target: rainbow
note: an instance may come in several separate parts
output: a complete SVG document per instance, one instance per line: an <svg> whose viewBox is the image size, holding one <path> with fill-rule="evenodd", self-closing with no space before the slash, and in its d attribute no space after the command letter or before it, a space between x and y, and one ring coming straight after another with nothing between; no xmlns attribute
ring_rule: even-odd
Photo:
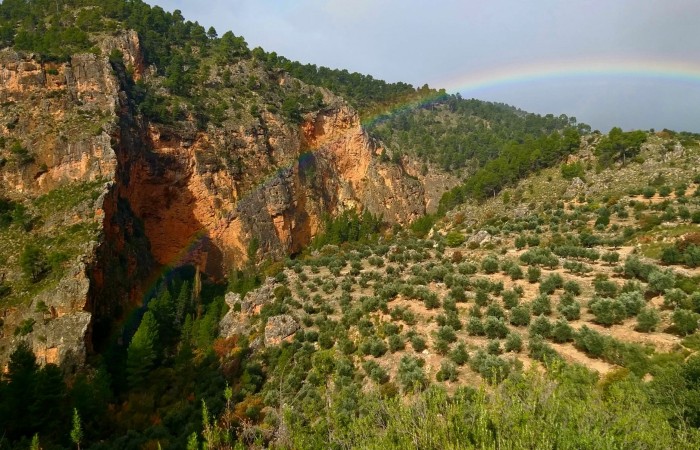
<svg viewBox="0 0 700 450"><path fill-rule="evenodd" d="M496 87L570 78L575 79L595 77L600 78L648 79L673 81L700 85L700 63L690 61L631 59L610 58L588 59L578 59L503 66L451 77L439 83L446 91L435 92L415 100L404 102L362 120L362 125L367 127L383 119L417 107L427 105L443 97L445 92L465 94L472 93ZM179 253L175 260L158 271L149 282L145 291L144 302L154 296L162 286L161 281L169 278L173 271L192 256L207 238L202 232L194 236L190 244ZM263 188L286 171L290 170L297 164L303 168L312 164L313 155L321 149L310 149L303 153L292 163L277 169L260 182L257 188L248 193L246 197Z"/></svg>
<svg viewBox="0 0 700 450"><path fill-rule="evenodd" d="M652 59L593 58L582 58L578 59L538 62L523 64L512 64L446 77L435 84L448 93L464 95L467 99L493 88L568 79L577 80L594 78L628 80L641 79L676 82L697 86L700 85L700 63L686 60ZM380 120L413 108L429 104L440 98L443 94L430 94L418 100L403 103L381 113L363 119L362 124L368 127Z"/></svg>
<svg viewBox="0 0 700 450"><path fill-rule="evenodd" d="M161 291L167 287L174 277L178 269L190 260L201 248L209 238L204 231L200 231L193 236L187 246L180 250L170 263L162 266L149 275L143 284L145 287L139 307L134 307L121 321L112 332L108 342L114 342L116 338L120 338L125 342L129 342L138 327L145 312L149 301L156 297Z"/></svg>
<svg viewBox="0 0 700 450"><path fill-rule="evenodd" d="M693 83L700 83L700 63L685 60L604 58L583 58L579 59L564 60L515 65L508 65L495 68L448 77L439 84L449 92L462 93L477 91L500 86L569 78L581 78L600 77L611 78L669 80L674 82Z"/></svg>

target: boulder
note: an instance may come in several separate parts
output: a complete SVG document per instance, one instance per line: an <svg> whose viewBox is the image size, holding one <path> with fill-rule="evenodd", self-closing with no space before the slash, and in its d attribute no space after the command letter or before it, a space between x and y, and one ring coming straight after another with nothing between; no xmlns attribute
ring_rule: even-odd
<svg viewBox="0 0 700 450"><path fill-rule="evenodd" d="M484 230L480 230L469 238L466 245L471 246L476 245L480 246L487 243L491 241L492 237L488 231Z"/></svg>
<svg viewBox="0 0 700 450"><path fill-rule="evenodd" d="M268 277L258 289L248 292L242 302L241 309L241 313L248 315L257 314L262 306L274 300L274 293L275 281L272 277Z"/></svg>
<svg viewBox="0 0 700 450"><path fill-rule="evenodd" d="M261 311L262 306L274 300L274 292L275 282L273 278L268 277L262 285L258 289L248 292L243 299L239 294L230 292L225 295L225 301L229 309L219 323L219 328L220 336L224 338L228 338L234 335L246 334L250 334L250 319Z"/></svg>
<svg viewBox="0 0 700 450"><path fill-rule="evenodd" d="M272 346L280 344L283 340L296 332L301 327L291 315L284 314L282 315L274 316L269 318L265 327L265 334L264 342L266 347Z"/></svg>
<svg viewBox="0 0 700 450"><path fill-rule="evenodd" d="M239 322L241 298L240 294L230 292L225 294L225 301L228 307L228 311L221 320L219 326L219 332L221 337L228 338L241 332L241 322ZM239 307L235 307L238 303Z"/></svg>
<svg viewBox="0 0 700 450"><path fill-rule="evenodd" d="M565 193L565 197L572 197L586 191L586 184L580 177L576 177L572 179L572 180Z"/></svg>

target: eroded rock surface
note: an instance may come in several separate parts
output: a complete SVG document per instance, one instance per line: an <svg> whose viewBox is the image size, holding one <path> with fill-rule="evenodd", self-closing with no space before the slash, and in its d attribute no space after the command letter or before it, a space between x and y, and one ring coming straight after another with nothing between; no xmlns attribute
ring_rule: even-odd
<svg viewBox="0 0 700 450"><path fill-rule="evenodd" d="M266 325L264 343L266 347L278 345L285 339L294 334L300 327L296 320L290 315L285 314L281 315L275 316L269 318Z"/></svg>
<svg viewBox="0 0 700 450"><path fill-rule="evenodd" d="M0 132L8 142L15 140L28 150L30 158L22 162L10 158L0 171L0 194L14 199L39 195L71 183L91 181L104 184L99 198L73 215L72 223L96 222L101 237L84 245L81 258L71 261L55 292L39 294L31 305L22 305L3 311L4 327L0 337L0 363L18 342L10 330L38 314L34 309L40 299L54 311L52 318L25 336L47 361L70 354L80 360L95 342L110 335L113 323L142 301L141 284L157 266L193 264L215 279L220 279L232 269L248 264L250 241L257 239L258 257L279 257L300 251L319 231L324 217L350 209L366 209L392 223L408 223L436 206L436 187L424 188L431 174L417 174L415 165L381 161L381 147L362 128L358 114L338 97L324 89L306 86L285 74L266 72L252 61L244 61L229 69L243 79L279 77L272 82L323 97L317 110L305 113L298 124L271 110L230 119L225 115L218 125L197 126L191 115L168 125L149 123L139 115L129 93L133 80L144 79L160 83L154 69L145 66L138 35L131 31L103 38L97 44L101 53L75 55L66 63L40 63L34 57L7 50L0 51ZM220 83L219 75L213 74L206 86ZM66 323L64 338L59 338L59 323ZM243 301L243 306L256 304L250 294Z"/></svg>

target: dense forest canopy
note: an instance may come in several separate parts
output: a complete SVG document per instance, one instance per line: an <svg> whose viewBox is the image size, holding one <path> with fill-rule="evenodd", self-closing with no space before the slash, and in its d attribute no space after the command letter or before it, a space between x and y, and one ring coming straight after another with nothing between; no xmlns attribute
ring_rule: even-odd
<svg viewBox="0 0 700 450"><path fill-rule="evenodd" d="M419 107L406 109L380 119L370 127L371 132L382 140L394 152L404 152L439 165L445 170L480 167L488 161L497 157L508 143L519 143L536 138L569 129L586 132L591 130L586 124L577 124L576 118L563 115L556 117L551 114L543 116L522 111L508 105L481 101L474 99L462 99L459 94L445 95Z"/></svg>

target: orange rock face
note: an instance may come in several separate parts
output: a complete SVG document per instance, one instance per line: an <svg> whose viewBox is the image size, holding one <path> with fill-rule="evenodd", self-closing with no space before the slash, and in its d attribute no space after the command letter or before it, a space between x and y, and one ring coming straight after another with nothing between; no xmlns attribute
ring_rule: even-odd
<svg viewBox="0 0 700 450"><path fill-rule="evenodd" d="M75 222L88 220L101 222L102 240L86 248L85 263L71 272L75 282L54 308L62 321L72 324L73 335L42 350L46 361L61 360L69 351L81 356L90 348L92 336L108 334L111 323L140 301L144 285L159 266L196 265L209 275L221 279L230 269L246 265L252 240L258 241L258 258L273 258L300 251L320 230L323 218L350 209L366 209L392 223L405 223L426 212L425 189L415 177L409 177L402 166L379 160L380 146L363 130L358 115L343 100L322 89L324 108L304 114L302 124L291 124L283 116L269 111L198 130L191 117L168 126L148 124L138 116L127 94L125 70L114 69L107 56L119 53L134 79L155 77L144 64L137 33L127 32L100 42L101 55L75 55L68 64L41 64L11 51L0 51L0 102L8 106L2 110L2 136L16 140L30 150L34 160L1 170L2 193L13 196L36 195L75 181L104 180L104 193L92 211L76 213ZM281 86L300 84L286 75ZM17 320L34 313L18 311Z"/></svg>

